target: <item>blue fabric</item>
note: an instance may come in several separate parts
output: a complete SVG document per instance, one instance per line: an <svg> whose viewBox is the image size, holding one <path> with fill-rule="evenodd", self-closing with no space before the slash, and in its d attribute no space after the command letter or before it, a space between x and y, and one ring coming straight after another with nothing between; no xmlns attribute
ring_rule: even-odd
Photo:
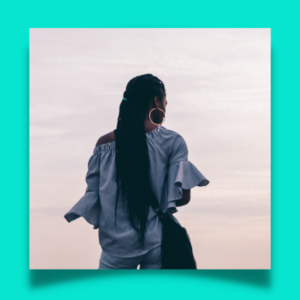
<svg viewBox="0 0 300 300"><path fill-rule="evenodd" d="M161 260L161 247L159 246L144 254L136 257L127 258L110 256L110 255L103 251L102 251L98 269L137 269L138 265L140 265L140 269L161 269L162 265Z"/></svg>
<svg viewBox="0 0 300 300"><path fill-rule="evenodd" d="M145 238L145 247L142 249L137 248L138 240L136 232L131 226L126 213L123 209L123 204L120 196L118 203L117 214L117 223L115 227L115 215L114 213L117 187L116 179L115 156L115 142L105 143L94 148L93 153L88 162L88 171L86 177L87 187L84 195L64 216L67 221L70 222L80 217L82 217L96 229L98 229L99 242L102 248L107 254L117 257L136 257L142 255L155 248L161 245L162 233L162 225L154 211L150 208L148 219L149 221ZM173 215L177 210L175 201L182 198L182 189L190 189L196 186L206 186L209 182L202 174L192 163L188 161L188 148L182 136L177 133L162 126L160 126L150 132L146 133L148 147L149 151L151 184L153 191L164 211L169 213L173 217L175 221L179 222Z"/></svg>

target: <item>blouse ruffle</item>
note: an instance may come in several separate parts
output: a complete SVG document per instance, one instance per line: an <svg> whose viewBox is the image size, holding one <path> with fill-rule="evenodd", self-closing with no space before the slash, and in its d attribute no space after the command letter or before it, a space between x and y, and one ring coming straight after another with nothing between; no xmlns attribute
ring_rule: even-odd
<svg viewBox="0 0 300 300"><path fill-rule="evenodd" d="M175 149L170 157L165 189L166 193L162 205L165 212L173 213L177 212L176 201L182 199L183 189L188 190L196 186L205 186L209 184L209 181L203 175L188 159L188 152L186 144L182 136L176 135L176 138L171 140L173 149ZM86 177L87 187L84 195L63 217L69 222L70 222L80 217L82 217L89 223L94 226L94 230L99 228L101 208L100 197L100 157L107 152L115 148L115 142L110 143L104 144L95 147L93 153L88 162L88 171ZM158 128L147 134L148 139L151 141L156 141L157 136L161 128ZM169 134L173 135L174 133L163 128L162 129L162 134Z"/></svg>
<svg viewBox="0 0 300 300"><path fill-rule="evenodd" d="M182 199L182 189L188 190L196 186L205 186L209 184L209 180L207 180L201 172L189 161L185 160L186 161L180 161L173 164L169 167L168 178L168 210L173 213L178 211L177 210L175 201Z"/></svg>
<svg viewBox="0 0 300 300"><path fill-rule="evenodd" d="M100 172L99 167L100 157L100 153L94 150L93 154L90 158L88 164L88 171L86 177L87 187L84 195L71 209L71 210L64 215L65 219L70 222L82 216L86 221L92 225L94 225L94 229L99 228L99 218L101 206L100 205L99 188Z"/></svg>
<svg viewBox="0 0 300 300"><path fill-rule="evenodd" d="M92 228L96 229L99 228L99 223L100 205L98 193L99 192L93 191L89 192L85 192L87 193L73 206L69 212L64 215L65 219L69 222L70 222L80 217L82 217L89 223L95 226Z"/></svg>

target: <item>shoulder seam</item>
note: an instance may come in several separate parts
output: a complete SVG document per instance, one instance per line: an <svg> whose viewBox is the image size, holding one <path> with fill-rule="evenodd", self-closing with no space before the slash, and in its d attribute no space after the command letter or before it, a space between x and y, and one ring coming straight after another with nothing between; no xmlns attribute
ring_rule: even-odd
<svg viewBox="0 0 300 300"><path fill-rule="evenodd" d="M182 135L177 132L173 130L168 129L164 127L165 130L170 132L174 134L176 138L177 137L181 137L179 138L184 139Z"/></svg>
<svg viewBox="0 0 300 300"><path fill-rule="evenodd" d="M180 143L174 152L175 152L181 147L184 142L184 141L182 137L183 136L178 135L181 137L181 142Z"/></svg>
<svg viewBox="0 0 300 300"><path fill-rule="evenodd" d="M154 137L157 142L158 144L159 142L159 144L163 150L166 156L168 157L168 155L165 149L158 139L156 138L158 137Z"/></svg>
<svg viewBox="0 0 300 300"><path fill-rule="evenodd" d="M169 153L169 156L167 152L161 143L158 141L162 148L166 154L169 159L172 154L173 153L177 151L182 144L184 140L182 136L178 133L175 131L168 129L164 127L163 127L165 131L166 131L170 132L176 136L173 138L178 138L178 136L181 140L181 141L178 147L174 152L174 150Z"/></svg>

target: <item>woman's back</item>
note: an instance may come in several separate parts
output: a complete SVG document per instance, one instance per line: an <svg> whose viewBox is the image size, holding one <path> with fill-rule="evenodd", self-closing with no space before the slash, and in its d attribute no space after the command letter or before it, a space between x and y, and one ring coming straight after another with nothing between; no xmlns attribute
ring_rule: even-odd
<svg viewBox="0 0 300 300"><path fill-rule="evenodd" d="M103 144L100 144L95 147L93 153L88 162L88 170L86 178L87 186L86 193L64 217L70 222L82 216L91 224L94 225L94 229L99 229L99 241L101 246L104 251L113 256L120 257L134 257L145 253L161 244L162 234L162 230L161 223L151 207L149 209L147 229L145 235L145 242L143 248L139 247L137 233L134 228L130 224L126 207L126 203L122 201L120 193L117 208L117 216L115 224L115 209L117 190L115 157L116 143L114 141ZM182 136L177 133L162 126L160 126L146 134L150 166L150 180L152 190L164 211L172 213L177 212L176 201L182 198L182 189L190 189L195 186L206 186L209 182L192 163L188 161L188 151L187 146Z"/></svg>

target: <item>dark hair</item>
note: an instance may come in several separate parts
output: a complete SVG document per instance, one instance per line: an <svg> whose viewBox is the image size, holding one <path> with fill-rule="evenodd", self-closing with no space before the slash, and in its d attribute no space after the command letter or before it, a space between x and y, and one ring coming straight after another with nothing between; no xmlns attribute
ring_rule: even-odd
<svg viewBox="0 0 300 300"><path fill-rule="evenodd" d="M115 225L117 217L117 209L120 187L122 197L123 207L124 209L124 199L126 199L126 208L128 212L130 223L137 232L140 245L143 246L148 219L149 207L149 197L154 194L151 189L149 170L149 160L147 143L145 131L145 119L150 103L156 95L161 102L165 95L165 88L163 83L156 77L151 74L144 74L133 78L128 82L126 89L122 96L128 100L122 100L119 109L119 113L117 127L115 131L116 141L116 158L117 180L117 195L115 209Z"/></svg>

